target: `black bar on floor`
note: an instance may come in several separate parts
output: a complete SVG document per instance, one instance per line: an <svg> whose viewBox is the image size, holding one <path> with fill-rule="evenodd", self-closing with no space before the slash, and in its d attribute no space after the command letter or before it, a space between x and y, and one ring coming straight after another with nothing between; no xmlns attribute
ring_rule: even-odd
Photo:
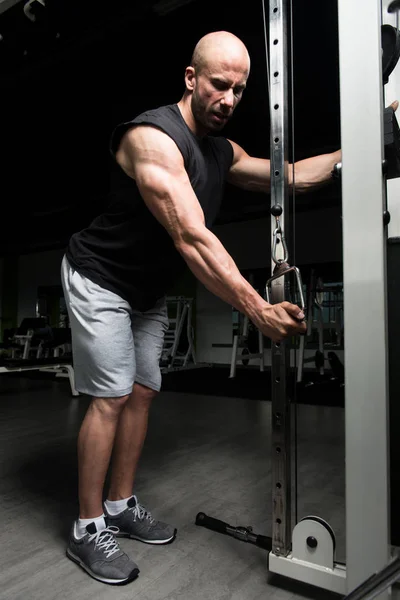
<svg viewBox="0 0 400 600"><path fill-rule="evenodd" d="M262 535L254 533L251 527L234 527L223 521L209 516L202 512L197 514L195 524L220 533L234 537L239 540L256 545L264 550L271 551L272 547L272 538Z"/></svg>

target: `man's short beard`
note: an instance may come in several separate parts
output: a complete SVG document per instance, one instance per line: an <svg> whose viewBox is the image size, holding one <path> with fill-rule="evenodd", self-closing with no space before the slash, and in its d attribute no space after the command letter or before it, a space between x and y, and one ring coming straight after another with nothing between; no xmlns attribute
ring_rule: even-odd
<svg viewBox="0 0 400 600"><path fill-rule="evenodd" d="M192 114L197 122L206 129L217 131L220 129L217 125L210 120L207 120L207 114L206 110L199 99L195 91L192 96L191 103Z"/></svg>
<svg viewBox="0 0 400 600"><path fill-rule="evenodd" d="M205 119L204 120L205 110L203 106L202 106L200 101L199 101L195 91L192 96L191 104L192 112L195 118L201 125L206 126Z"/></svg>

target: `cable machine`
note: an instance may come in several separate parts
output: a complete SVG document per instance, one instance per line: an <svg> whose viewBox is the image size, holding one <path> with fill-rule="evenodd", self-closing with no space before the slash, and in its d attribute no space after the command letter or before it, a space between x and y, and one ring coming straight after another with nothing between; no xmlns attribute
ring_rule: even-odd
<svg viewBox="0 0 400 600"><path fill-rule="evenodd" d="M385 157L385 139L386 132L383 87L400 54L400 44L396 28L391 62L386 62L381 42L388 32L381 25L387 13L400 11L400 0L394 0L389 8L378 0L338 0L340 81L341 137L343 164L336 165L335 174L341 178L343 226L344 322L345 405L346 485L346 564L335 561L335 532L321 515L310 515L297 522L296 483L295 405L288 396L289 360L289 341L273 344L271 349L272 411L272 536L258 535L249 527L233 527L223 521L198 512L196 524L256 545L268 551L268 571L353 598L373 597L379 593L382 599L388 598L388 588L400 575L399 561L392 561L389 521L389 427L387 293L387 251L389 214L387 204L388 161ZM292 36L290 0L271 0L269 4L269 37L265 26L269 88L271 131L271 276L266 285L265 294L269 302L276 303L296 297L301 307L305 307L300 271L291 263L289 180L288 145L289 113L289 68ZM394 149L395 163L399 155L400 144ZM362 25L355 34L354 24ZM267 12L263 2L264 20Z"/></svg>

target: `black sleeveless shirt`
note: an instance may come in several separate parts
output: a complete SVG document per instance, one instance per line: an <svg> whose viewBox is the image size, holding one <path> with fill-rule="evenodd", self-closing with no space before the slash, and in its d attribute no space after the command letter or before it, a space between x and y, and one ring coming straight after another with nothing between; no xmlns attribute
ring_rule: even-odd
<svg viewBox="0 0 400 600"><path fill-rule="evenodd" d="M124 133L135 124L145 124L152 125L162 130L174 140L183 156L185 167L195 193L204 212L206 227L211 228L221 205L225 179L233 158L233 150L229 141L222 137L214 136L196 137L186 124L177 105L172 104L145 112L131 121L118 125L111 136L110 150L113 157L115 172L111 179L110 201L105 212L94 219L88 227L72 235L66 250L67 258L73 268L99 285L119 295L130 303L133 309L145 311L153 307L156 301L167 293L168 289L187 266L166 230L151 213L142 198L135 182L115 161L115 155Z"/></svg>

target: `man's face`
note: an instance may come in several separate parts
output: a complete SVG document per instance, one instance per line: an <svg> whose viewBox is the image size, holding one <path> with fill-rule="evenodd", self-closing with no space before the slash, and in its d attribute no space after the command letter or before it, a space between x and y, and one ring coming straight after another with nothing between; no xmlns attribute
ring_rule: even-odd
<svg viewBox="0 0 400 600"><path fill-rule="evenodd" d="M245 88L248 74L247 66L238 61L228 64L221 61L216 61L205 68L198 74L194 73L196 83L192 94L191 103L192 112L197 122L205 129L211 131L220 131L231 118L236 107L240 101Z"/></svg>

